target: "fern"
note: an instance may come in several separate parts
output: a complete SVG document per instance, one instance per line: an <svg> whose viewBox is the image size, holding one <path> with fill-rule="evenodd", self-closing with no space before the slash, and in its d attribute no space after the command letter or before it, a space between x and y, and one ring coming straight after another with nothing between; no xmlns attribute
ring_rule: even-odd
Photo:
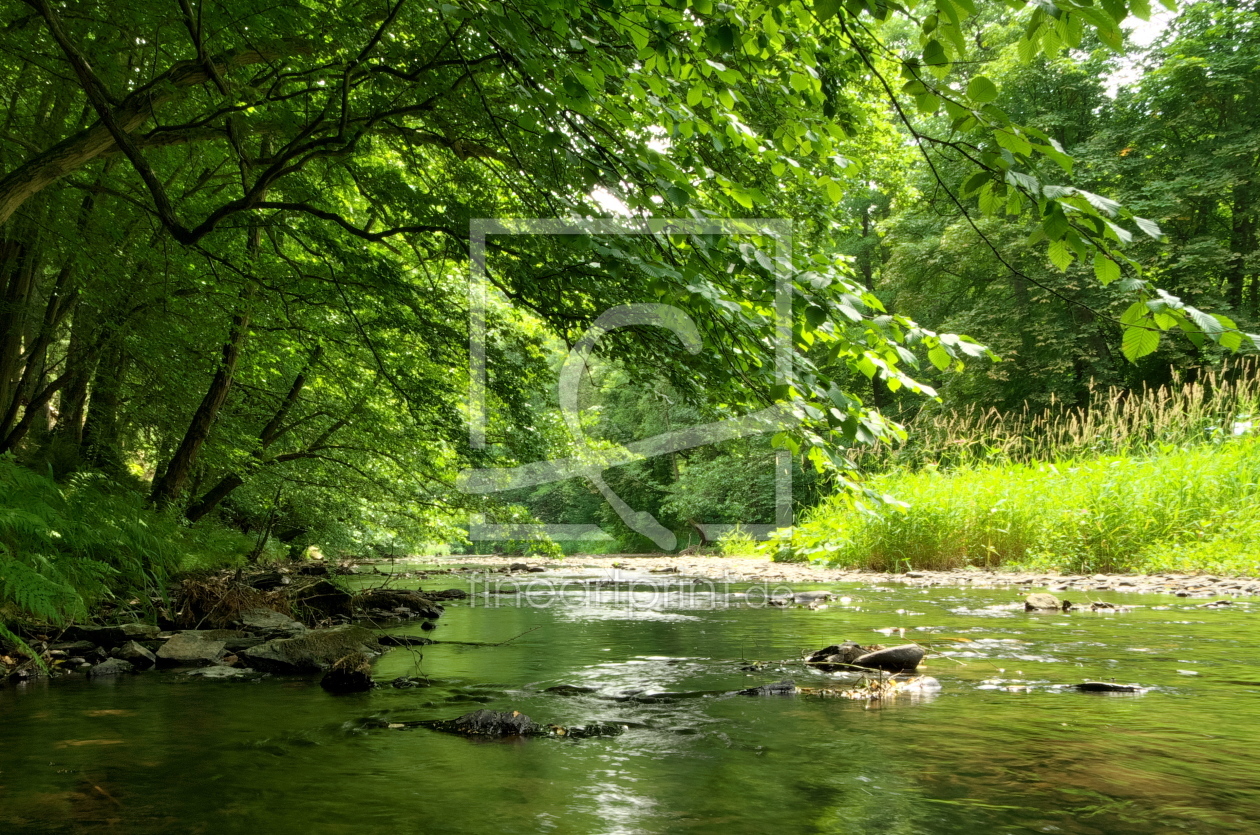
<svg viewBox="0 0 1260 835"><path fill-rule="evenodd" d="M64 486L19 465L11 456L0 456L0 621L20 616L58 624L86 615L95 601L118 594L146 594L164 584L168 576L179 568L181 529L172 521L142 506L141 499L98 476L78 476ZM14 638L8 628L0 636Z"/></svg>

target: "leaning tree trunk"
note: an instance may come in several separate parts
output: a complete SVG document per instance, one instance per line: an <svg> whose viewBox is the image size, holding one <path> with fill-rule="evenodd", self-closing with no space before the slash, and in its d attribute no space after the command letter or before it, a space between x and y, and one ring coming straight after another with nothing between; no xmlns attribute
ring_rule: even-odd
<svg viewBox="0 0 1260 835"><path fill-rule="evenodd" d="M184 493L195 465L230 391L241 352L249 327L250 317L247 308L233 316L229 337L222 347L220 363L206 393L194 414L182 441L167 465L161 477L155 480L149 501L160 509L168 507L177 501ZM252 293L250 288L242 293L242 307L246 308Z"/></svg>

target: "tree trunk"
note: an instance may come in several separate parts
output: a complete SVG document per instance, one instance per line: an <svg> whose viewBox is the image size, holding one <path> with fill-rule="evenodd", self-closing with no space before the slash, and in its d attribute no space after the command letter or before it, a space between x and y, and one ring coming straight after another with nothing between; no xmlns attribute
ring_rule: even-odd
<svg viewBox="0 0 1260 835"><path fill-rule="evenodd" d="M220 363L206 393L194 414L181 443L165 468L162 477L155 480L150 497L150 503L162 510L177 501L183 494L200 453L229 394L240 355L249 328L250 316L247 308L253 294L252 285L242 292L242 311L234 316L227 341L222 346Z"/></svg>
<svg viewBox="0 0 1260 835"><path fill-rule="evenodd" d="M82 431L81 458L88 465L112 475L119 475L125 472L122 454L118 447L118 413L123 382L128 362L121 338L115 336L102 347L91 387L90 399Z"/></svg>
<svg viewBox="0 0 1260 835"><path fill-rule="evenodd" d="M305 385L307 375L322 354L322 347L316 347L305 365L295 377L290 389L273 416L263 428L259 434L260 446L255 454L258 461L248 469L252 471L262 464L261 453L287 432L288 428L283 425L285 419L297 402ZM198 521L210 512L233 491L245 483L245 476L236 472L230 472L189 507L185 514L189 522L194 523Z"/></svg>

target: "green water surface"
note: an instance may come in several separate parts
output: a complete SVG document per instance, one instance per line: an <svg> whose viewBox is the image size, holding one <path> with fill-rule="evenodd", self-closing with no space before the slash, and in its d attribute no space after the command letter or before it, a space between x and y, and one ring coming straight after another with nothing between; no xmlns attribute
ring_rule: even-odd
<svg viewBox="0 0 1260 835"><path fill-rule="evenodd" d="M1198 608L1199 599L1101 593L1092 598L1141 606L1126 613L1024 614L1012 589L828 586L848 599L818 610L756 606L731 596L746 586L696 585L683 578L620 572L619 583L593 591L575 580L611 579L608 571L565 568L528 581L571 580L564 590L452 604L431 637L452 642L510 642L496 647L450 643L390 652L376 663L376 678L427 675L430 687L333 696L314 680L274 677L251 683L198 680L173 671L103 680L54 680L0 688L0 833L383 833L621 835L636 833L1069 833L1260 832L1260 615L1245 602L1217 609ZM805 651L844 640L901 644L900 636L930 644L951 657L931 657L923 669L942 683L939 693L871 703L841 699L730 696L722 693L791 677L801 686L840 687L853 680L807 670L797 659ZM452 718L479 707L521 710L542 723L622 722L630 728L619 738L475 741L422 729L363 729L362 720ZM1086 678L1140 683L1153 689L1139 695L1090 695L1061 687ZM468 587L466 578L424 579L425 588ZM544 692L557 684L594 689L577 695ZM422 635L417 623L391 630Z"/></svg>

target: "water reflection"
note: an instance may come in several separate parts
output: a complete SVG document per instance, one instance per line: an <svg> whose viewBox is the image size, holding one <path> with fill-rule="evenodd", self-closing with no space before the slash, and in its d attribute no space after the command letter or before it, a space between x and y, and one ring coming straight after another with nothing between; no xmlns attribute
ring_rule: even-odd
<svg viewBox="0 0 1260 835"><path fill-rule="evenodd" d="M379 832L508 833L847 833L1058 832L1062 833L1251 832L1260 816L1260 712L1253 664L1260 651L1259 615L1237 606L1191 622L1178 600L1102 593L1097 597L1132 608L1122 615L1088 612L1029 617L1005 590L836 587L827 608L757 606L745 587L699 587L684 577L573 575L546 607L497 595L497 605L451 604L435 637L448 641L411 654L398 649L377 662L377 679L428 675L431 686L333 698L308 681L271 678L255 683L201 681L171 673L0 689L0 831L7 833L374 833ZM871 702L805 696L778 698L727 695L787 678L806 688L852 687L857 677L805 669L801 653L847 639L862 643L919 640L931 649L923 671L941 681L942 690ZM562 724L615 721L631 727L621 738L485 743L422 730L361 730L363 717L448 718L480 706L523 710L538 721ZM1154 689L1137 697L1079 693L1066 687L1084 679L1139 682Z"/></svg>

